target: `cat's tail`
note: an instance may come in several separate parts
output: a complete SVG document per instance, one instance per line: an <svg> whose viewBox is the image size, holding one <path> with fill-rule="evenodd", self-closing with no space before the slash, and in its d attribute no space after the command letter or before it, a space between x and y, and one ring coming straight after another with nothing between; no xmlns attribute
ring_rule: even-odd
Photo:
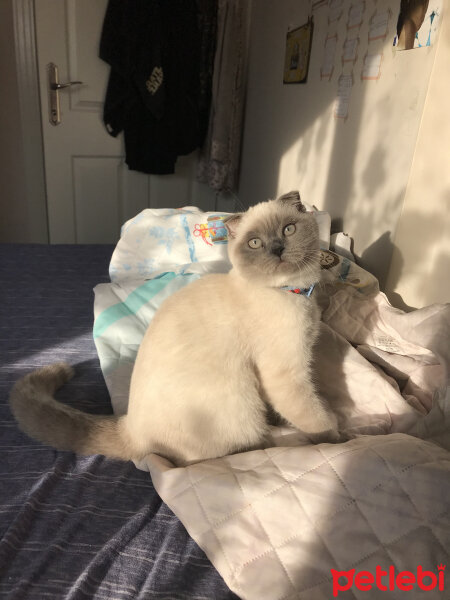
<svg viewBox="0 0 450 600"><path fill-rule="evenodd" d="M74 373L72 367L65 363L57 363L39 369L25 376L16 383L11 392L10 399L11 410L21 429L29 436L59 450L71 451L84 455L99 454L123 460L131 460L138 457L124 427L124 417L87 414L56 401L53 396L56 390L73 377Z"/></svg>

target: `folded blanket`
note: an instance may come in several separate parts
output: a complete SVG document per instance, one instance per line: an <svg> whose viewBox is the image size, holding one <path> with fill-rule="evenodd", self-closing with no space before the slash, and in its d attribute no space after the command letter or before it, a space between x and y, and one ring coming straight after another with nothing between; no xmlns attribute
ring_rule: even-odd
<svg viewBox="0 0 450 600"><path fill-rule="evenodd" d="M346 258L326 251L330 233L321 236L324 249L323 262L328 274L327 283L315 291L323 310L321 334L316 350L316 380L320 393L329 400L338 414L340 427L351 439L344 443L311 445L296 429L274 427L268 448L202 462L185 468L176 468L164 458L151 454L137 466L150 471L156 489L205 552L233 591L245 599L330 599L338 590L340 598L351 592L340 591L334 571L389 569L415 571L419 565L436 573L436 565L446 564L450 548L450 403L447 395L449 357L450 305L436 305L407 314L393 308L379 290L375 278ZM115 412L126 412L129 381L137 349L153 314L168 295L207 272L228 270L225 233L220 227L220 215L188 209L181 211L145 211L126 224L111 262L112 283L96 286L94 336ZM364 593L364 598L380 598L380 589L374 585ZM441 598L437 589L426 597Z"/></svg>

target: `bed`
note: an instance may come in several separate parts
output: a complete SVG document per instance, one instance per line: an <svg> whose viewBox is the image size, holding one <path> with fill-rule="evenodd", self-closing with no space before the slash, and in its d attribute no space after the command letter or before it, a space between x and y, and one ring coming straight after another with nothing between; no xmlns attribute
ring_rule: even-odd
<svg viewBox="0 0 450 600"><path fill-rule="evenodd" d="M87 411L103 413L111 412L111 405L100 367L92 336L93 314L93 288L96 284L109 281L108 268L113 246L93 245L4 245L0 246L0 316L1 396L0 415L1 449L0 472L0 597L10 600L35 600L45 598L75 600L89 598L103 599L156 598L161 600L216 599L230 600L236 598L200 548L187 533L184 526L157 494L149 476L132 464L109 460L99 456L82 458L66 452L59 452L32 441L19 431L8 408L8 395L13 382L31 369L62 359L76 366L77 377L58 393L58 398Z"/></svg>
<svg viewBox="0 0 450 600"><path fill-rule="evenodd" d="M392 307L373 276L347 256L330 250L330 220L328 214L314 210L322 249L323 282L313 292L322 309L321 333L315 348L315 378L318 389L336 411L343 436L342 443L311 445L298 431L288 427L273 427L266 447L178 468L164 458L150 454L137 465L149 472L156 489L207 555L232 590L243 600L328 600L333 597L355 598L364 589L364 599L379 600L380 589L374 579L377 570L394 574L393 593L398 572L415 573L414 598L421 598L422 572L426 572L427 597L443 598L441 565L448 564L450 546L450 398L447 391L450 360L450 305L434 305L407 314ZM134 358L148 324L165 297L207 272L227 271L226 232L220 222L224 215L188 209L147 209L126 223L110 261L111 282L96 285L94 307L94 338L115 413L126 412L127 394ZM358 588L362 576L367 585Z"/></svg>
<svg viewBox="0 0 450 600"><path fill-rule="evenodd" d="M15 378L36 367L62 358L76 366L77 376L57 397L87 411L125 413L129 380L135 355L146 328L164 297L206 273L229 269L221 215L191 209L147 209L124 224L117 247L82 247L3 246L2 251L2 336L3 376L1 489L2 539L0 546L1 591L7 598L171 598L240 598L244 600L328 600L333 597L378 600L381 592L374 579L377 569L394 575L390 597L396 597L397 574L407 571L430 586L424 597L445 599L445 566L450 558L450 400L447 391L450 356L450 305L435 305L407 314L393 308L378 288L377 280L349 259L329 250L329 215L317 214L327 283L314 291L323 310L315 376L319 391L332 403L345 436L341 443L312 445L291 427L274 427L266 447L180 468L152 454L135 466L98 457L80 458L36 444L18 432L7 406L7 394ZM415 579L414 598L423 597Z"/></svg>

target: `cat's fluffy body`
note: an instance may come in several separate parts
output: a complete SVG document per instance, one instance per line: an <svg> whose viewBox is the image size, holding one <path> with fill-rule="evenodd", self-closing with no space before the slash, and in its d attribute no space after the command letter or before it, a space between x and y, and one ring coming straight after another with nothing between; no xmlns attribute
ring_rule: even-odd
<svg viewBox="0 0 450 600"><path fill-rule="evenodd" d="M151 452L156 452L181 465L259 446L267 435L267 402L286 419L316 441L336 441L338 436L335 416L315 392L310 373L312 350L318 331L318 310L313 299L279 289L287 285L305 288L318 281L319 275L317 226L313 216L304 212L297 194L290 194L278 200L262 203L231 219L227 224L230 239L229 252L233 268L228 274L208 275L177 292L164 302L149 327L139 350L131 381L128 414L121 417L103 417L88 415L62 405L52 398L55 389L72 375L68 365L55 365L31 374L17 383L11 395L11 406L21 426L29 435L62 449L69 449L85 454L99 453L122 459L139 459ZM294 232L284 233L286 226L294 224ZM257 248L252 247L249 240L256 240Z"/></svg>

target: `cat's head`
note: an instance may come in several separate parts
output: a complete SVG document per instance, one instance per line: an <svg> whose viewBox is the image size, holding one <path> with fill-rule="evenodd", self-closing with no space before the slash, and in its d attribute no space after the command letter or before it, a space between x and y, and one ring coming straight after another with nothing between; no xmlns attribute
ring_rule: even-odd
<svg viewBox="0 0 450 600"><path fill-rule="evenodd" d="M254 280L272 287L280 287L284 285L295 285L307 287L319 280L320 273L319 256L319 237L318 226L312 213L306 213L298 192L291 192L276 199L261 203L249 208L246 212L233 215L225 221L229 237L228 251L231 262L236 272L249 280Z"/></svg>

